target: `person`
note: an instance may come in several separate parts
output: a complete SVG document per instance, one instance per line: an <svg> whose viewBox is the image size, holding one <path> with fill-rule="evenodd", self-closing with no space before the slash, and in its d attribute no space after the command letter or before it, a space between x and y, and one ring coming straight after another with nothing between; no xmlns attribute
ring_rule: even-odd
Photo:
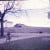
<svg viewBox="0 0 50 50"><path fill-rule="evenodd" d="M10 43L11 35L10 37L10 32L7 33L6 42L9 41Z"/></svg>

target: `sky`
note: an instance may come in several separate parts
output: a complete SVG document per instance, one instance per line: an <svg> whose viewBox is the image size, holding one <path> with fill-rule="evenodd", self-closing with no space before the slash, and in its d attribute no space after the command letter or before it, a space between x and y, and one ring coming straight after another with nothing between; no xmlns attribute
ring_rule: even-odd
<svg viewBox="0 0 50 50"><path fill-rule="evenodd" d="M5 15L5 17L4 20L7 20L13 22L13 23L10 23L8 22L8 23L7 22L4 24L7 28L9 25L10 27L14 26L16 23L21 23L21 24L24 24L29 26L37 26L37 27L50 27L50 20L48 20L48 15L47 12L42 11L40 9L48 9L49 8L49 0L27 0L27 1L21 1L21 2L19 2L20 3L19 6L16 5L14 6L15 8L19 8L20 7L21 9L23 9L23 10L27 10L27 13L28 15L27 16L25 12L20 12L20 13L18 13L17 17L16 16L14 16L14 14L11 13L9 13ZM4 7L3 5L0 5L1 8L0 9L3 12L3 7ZM33 9L33 10L28 10L28 9ZM0 4L2 4L1 2ZM15 3L16 4L17 2ZM21 6L21 7L20 6Z"/></svg>

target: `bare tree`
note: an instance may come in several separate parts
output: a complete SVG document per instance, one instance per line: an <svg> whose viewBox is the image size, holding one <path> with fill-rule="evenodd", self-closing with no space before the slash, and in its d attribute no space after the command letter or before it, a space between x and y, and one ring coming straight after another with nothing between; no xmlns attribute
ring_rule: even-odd
<svg viewBox="0 0 50 50"><path fill-rule="evenodd" d="M19 7L20 8L16 8L16 9L16 11L14 11L13 11L15 8L14 9L15 1L15 0L11 1L2 1L7 3L4 5L4 9L3 14L0 10L0 17L1 29L1 34L0 35L3 36L4 34L4 29L3 24L4 26L3 22L4 24L4 19L5 15L9 12L10 12L14 13L12 14L17 13L17 11L17 9L18 11L21 7L21 4L20 6L19 5L20 3L19 4L20 1L17 2L16 0L17 3L16 6L19 6Z"/></svg>

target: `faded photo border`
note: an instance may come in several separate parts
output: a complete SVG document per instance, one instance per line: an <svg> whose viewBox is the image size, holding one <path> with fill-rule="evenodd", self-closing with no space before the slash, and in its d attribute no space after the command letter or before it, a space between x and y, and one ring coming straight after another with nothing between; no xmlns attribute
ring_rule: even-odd
<svg viewBox="0 0 50 50"><path fill-rule="evenodd" d="M1 1L27 1L25 0L0 0Z"/></svg>

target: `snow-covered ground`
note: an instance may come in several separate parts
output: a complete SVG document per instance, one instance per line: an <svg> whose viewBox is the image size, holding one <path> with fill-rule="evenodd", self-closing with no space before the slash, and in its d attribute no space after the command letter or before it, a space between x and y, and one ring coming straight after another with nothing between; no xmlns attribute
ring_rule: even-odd
<svg viewBox="0 0 50 50"><path fill-rule="evenodd" d="M11 40L9 41L12 41L24 39L35 37L47 36L50 36L50 34L48 33L40 33L42 34L38 33L11 33ZM6 42L6 36L5 38L1 38L0 40L0 44L2 44ZM43 40L46 39L45 37ZM49 39L50 39L50 38L49 37Z"/></svg>

